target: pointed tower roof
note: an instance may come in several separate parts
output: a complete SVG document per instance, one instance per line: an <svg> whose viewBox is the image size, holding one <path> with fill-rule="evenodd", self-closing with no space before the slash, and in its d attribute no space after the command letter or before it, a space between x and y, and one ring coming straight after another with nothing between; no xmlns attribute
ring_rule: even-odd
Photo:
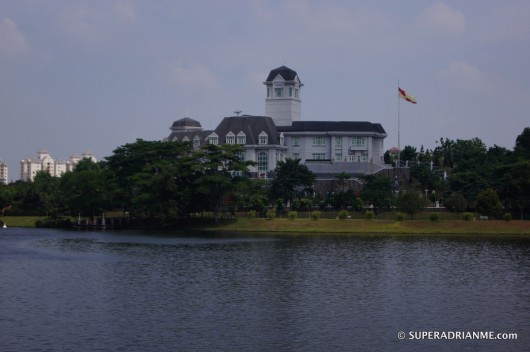
<svg viewBox="0 0 530 352"><path fill-rule="evenodd" d="M271 70L266 80L266 82L268 82L272 81L279 75L286 81L294 81L297 76L297 72L285 66L282 66L275 69Z"/></svg>

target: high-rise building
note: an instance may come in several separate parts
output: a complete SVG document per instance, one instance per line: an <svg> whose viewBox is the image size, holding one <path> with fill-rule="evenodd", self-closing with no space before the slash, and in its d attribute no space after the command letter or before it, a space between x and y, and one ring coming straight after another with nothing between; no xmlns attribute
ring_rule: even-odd
<svg viewBox="0 0 530 352"><path fill-rule="evenodd" d="M21 169L20 170L20 179L24 181L32 181L38 171L47 171L50 175L58 177L62 176L66 171L72 171L80 160L87 158L97 163L97 160L93 153L86 151L80 155L72 155L68 161L58 160L52 158L50 153L46 150L42 149L37 152L37 158L33 159L25 159L20 162Z"/></svg>

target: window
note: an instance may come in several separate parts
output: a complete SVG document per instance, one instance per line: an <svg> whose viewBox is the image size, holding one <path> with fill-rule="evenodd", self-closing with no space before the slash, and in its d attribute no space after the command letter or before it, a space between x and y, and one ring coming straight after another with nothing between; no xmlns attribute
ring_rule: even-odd
<svg viewBox="0 0 530 352"><path fill-rule="evenodd" d="M239 132L237 136L237 144L244 144L242 145L246 144L246 136L243 132Z"/></svg>
<svg viewBox="0 0 530 352"><path fill-rule="evenodd" d="M276 98L277 97L283 97L283 88L274 88Z"/></svg>
<svg viewBox="0 0 530 352"><path fill-rule="evenodd" d="M218 136L214 133L210 135L207 139L209 144L217 145L218 143Z"/></svg>
<svg viewBox="0 0 530 352"><path fill-rule="evenodd" d="M357 147L364 147L365 145L365 138L363 137L352 137L351 140L351 145Z"/></svg>
<svg viewBox="0 0 530 352"><path fill-rule="evenodd" d="M235 144L235 135L231 132L229 132L226 136L226 144Z"/></svg>
<svg viewBox="0 0 530 352"><path fill-rule="evenodd" d="M339 162L342 161L342 153L335 153L335 161Z"/></svg>
<svg viewBox="0 0 530 352"><path fill-rule="evenodd" d="M300 157L300 153L293 153L292 156L293 159L301 159Z"/></svg>
<svg viewBox="0 0 530 352"><path fill-rule="evenodd" d="M245 152L243 151L239 151L236 153L236 157L238 157L240 161L245 161Z"/></svg>
<svg viewBox="0 0 530 352"><path fill-rule="evenodd" d="M326 154L324 153L312 153L312 159L315 160L325 160L326 158Z"/></svg>
<svg viewBox="0 0 530 352"><path fill-rule="evenodd" d="M280 134L280 145L284 146L285 144L285 140L283 132L281 133Z"/></svg>
<svg viewBox="0 0 530 352"><path fill-rule="evenodd" d="M293 95L293 88L291 87L289 87L289 97L292 97Z"/></svg>
<svg viewBox="0 0 530 352"><path fill-rule="evenodd" d="M258 155L258 161L257 159L258 165L258 169L259 177L262 178L266 178L266 174L268 170L268 154L265 152L259 152Z"/></svg>
<svg viewBox="0 0 530 352"><path fill-rule="evenodd" d="M264 144L268 144L268 136L265 132L261 132L259 135L259 139L258 143L261 145Z"/></svg>
<svg viewBox="0 0 530 352"><path fill-rule="evenodd" d="M298 89L295 89L294 94L295 94L295 98L298 98Z"/></svg>
<svg viewBox="0 0 530 352"><path fill-rule="evenodd" d="M338 147L342 147L342 137L335 137L335 146Z"/></svg>
<svg viewBox="0 0 530 352"><path fill-rule="evenodd" d="M319 137L313 137L313 146L324 146L326 145L326 141L325 137L321 136L317 136Z"/></svg>
<svg viewBox="0 0 530 352"><path fill-rule="evenodd" d="M295 146L300 146L300 137L296 137L298 136L294 137L290 137L292 138L292 145Z"/></svg>
<svg viewBox="0 0 530 352"><path fill-rule="evenodd" d="M267 87L267 98L270 98L271 88L269 87Z"/></svg>
<svg viewBox="0 0 530 352"><path fill-rule="evenodd" d="M200 145L200 138L197 136L196 135L193 139L193 146L194 148L198 148Z"/></svg>
<svg viewBox="0 0 530 352"><path fill-rule="evenodd" d="M362 154L362 161L367 162L368 160L368 151L363 151Z"/></svg>

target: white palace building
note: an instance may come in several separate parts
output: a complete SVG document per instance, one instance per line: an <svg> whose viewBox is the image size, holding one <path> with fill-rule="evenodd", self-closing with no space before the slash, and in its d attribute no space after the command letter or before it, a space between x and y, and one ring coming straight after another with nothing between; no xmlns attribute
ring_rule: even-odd
<svg viewBox="0 0 530 352"><path fill-rule="evenodd" d="M20 162L20 179L24 181L32 181L38 171L46 171L53 176L59 177L68 171L72 171L80 160L87 158L97 163L97 160L93 153L86 151L80 155L72 155L68 161L53 159L47 150L39 150L37 153L37 158L31 159L25 159Z"/></svg>
<svg viewBox="0 0 530 352"><path fill-rule="evenodd" d="M301 90L303 86L297 73L288 67L283 66L271 70L266 80L265 116L241 115L225 117L214 130L204 130L199 122L188 117L175 121L171 127L171 134L164 140L174 140L189 141L197 148L204 144L240 144L244 146L243 159L255 161L258 165L250 169L252 176L260 178L271 178L277 162L290 158L300 159L320 180L333 179L340 173L344 172L354 176L376 173L392 166L384 164L384 140L387 135L381 124L364 121L301 121Z"/></svg>

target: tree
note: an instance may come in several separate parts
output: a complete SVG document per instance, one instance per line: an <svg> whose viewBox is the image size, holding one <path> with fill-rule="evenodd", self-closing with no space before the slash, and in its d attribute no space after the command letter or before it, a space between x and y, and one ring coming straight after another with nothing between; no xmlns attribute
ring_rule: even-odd
<svg viewBox="0 0 530 352"><path fill-rule="evenodd" d="M59 211L60 203L61 203L59 189L59 178L52 176L46 171L41 170L37 172L34 178L33 182L33 186L39 200L39 204L45 215L50 216L57 216Z"/></svg>
<svg viewBox="0 0 530 352"><path fill-rule="evenodd" d="M520 213L521 219L523 219L525 211L530 211L530 160L527 161L521 161L509 164L499 166L494 173L494 178L498 180L498 184L497 189L506 207L510 209L517 209Z"/></svg>
<svg viewBox="0 0 530 352"><path fill-rule="evenodd" d="M451 211L454 212L459 213L465 211L467 208L467 201L465 197L462 194L458 193L452 193L449 197L445 202L445 207Z"/></svg>
<svg viewBox="0 0 530 352"><path fill-rule="evenodd" d="M363 177L365 182L365 183L361 192L361 199L364 204L372 205L377 208L387 207L394 203L394 196L392 192L392 180L385 176L374 174L376 175L367 175Z"/></svg>
<svg viewBox="0 0 530 352"><path fill-rule="evenodd" d="M502 210L502 205L500 201L496 191L490 188L489 188L477 194L476 205L476 209L480 214L485 215L491 217L497 217L501 214Z"/></svg>
<svg viewBox="0 0 530 352"><path fill-rule="evenodd" d="M189 215L192 203L195 199L193 184L196 179L197 173L201 163L197 158L204 154L194 153L189 143L177 141L146 141L139 139L134 143L129 143L116 149L113 155L106 158L104 165L109 173L109 180L115 184L116 192L115 202L125 210L131 210L134 214L151 217L170 218Z"/></svg>
<svg viewBox="0 0 530 352"><path fill-rule="evenodd" d="M345 190L346 184L347 182L351 177L350 173L342 172L338 174L337 173L336 178L340 187L340 189L343 193Z"/></svg>
<svg viewBox="0 0 530 352"><path fill-rule="evenodd" d="M530 160L530 127L526 127L523 131L516 139L516 141L514 151L517 157L522 159L529 160Z"/></svg>
<svg viewBox="0 0 530 352"><path fill-rule="evenodd" d="M84 159L79 162L74 171L68 172L63 175L60 180L60 186L62 193L62 197L65 207L71 214L75 214L79 213L90 216L95 216L107 210L112 208L112 197L115 186L105 171L101 168L99 163L95 163L88 159Z"/></svg>
<svg viewBox="0 0 530 352"><path fill-rule="evenodd" d="M421 210L425 205L425 199L421 196L419 192L413 191L408 191L406 192L402 192L398 197L397 202L397 206L405 213L409 214L412 220L414 214Z"/></svg>
<svg viewBox="0 0 530 352"><path fill-rule="evenodd" d="M304 165L299 164L300 159L294 159L288 158L284 161L279 161L275 169L275 176L271 184L270 199L282 199L285 203L293 201L296 197L312 192L312 187L316 176Z"/></svg>
<svg viewBox="0 0 530 352"><path fill-rule="evenodd" d="M244 178L248 177L248 167L255 164L253 161L243 161L239 156L243 146L237 144L233 145L229 144L219 145L207 144L201 148L201 152L194 153L198 161L195 167L193 186L196 193L201 196L204 201L203 206L210 204L215 215L215 221L219 220L224 200L227 195L237 189L237 186L243 182Z"/></svg>
<svg viewBox="0 0 530 352"><path fill-rule="evenodd" d="M418 156L418 154L416 148L408 145L401 151L400 156L400 161L404 162L407 161L411 162L412 161L416 161Z"/></svg>

